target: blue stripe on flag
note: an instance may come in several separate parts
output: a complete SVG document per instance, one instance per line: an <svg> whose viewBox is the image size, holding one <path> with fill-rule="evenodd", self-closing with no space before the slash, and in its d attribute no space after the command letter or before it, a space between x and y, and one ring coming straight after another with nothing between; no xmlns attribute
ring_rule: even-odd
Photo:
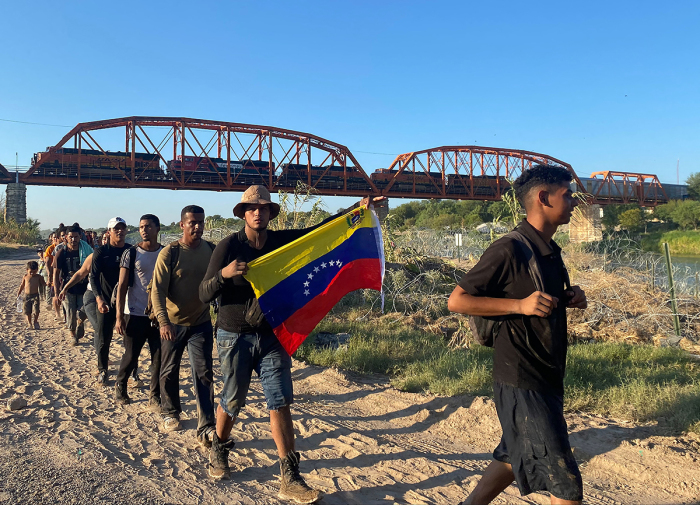
<svg viewBox="0 0 700 505"><path fill-rule="evenodd" d="M329 252L298 270L293 274L266 291L259 299L261 308L271 326L275 328L316 296L324 291L343 266L357 259L365 259L380 258L380 252L378 252L375 228L364 227L357 230L346 240ZM339 267L336 262L341 262Z"/></svg>

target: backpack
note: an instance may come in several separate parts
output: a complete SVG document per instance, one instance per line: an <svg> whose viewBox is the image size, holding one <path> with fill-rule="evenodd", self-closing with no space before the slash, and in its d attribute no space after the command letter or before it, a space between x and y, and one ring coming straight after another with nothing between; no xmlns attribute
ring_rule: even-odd
<svg viewBox="0 0 700 505"><path fill-rule="evenodd" d="M493 317L469 316L469 326L476 342L484 346L493 347L495 337L498 333L502 323L505 319L505 316ZM511 238L524 255L528 263L528 271L537 291L544 291L544 285L543 278L539 263L530 241L519 231L513 230L503 237ZM568 273L564 267L566 285L569 286Z"/></svg>
<svg viewBox="0 0 700 505"><path fill-rule="evenodd" d="M129 267L128 282L127 284L128 288L132 287L134 283L135 275L135 269L136 253L137 245L133 245L122 253L130 252L129 263ZM116 308L117 298L117 294L119 283L114 287L111 298L111 306Z"/></svg>
<svg viewBox="0 0 700 505"><path fill-rule="evenodd" d="M152 326L159 327L157 316L153 310L152 298L153 286L153 276L147 287L147 305L144 313L150 320ZM169 265L169 269L170 273L174 272L178 262L180 253L180 245L179 240L170 243L169 245L171 249L171 255ZM216 246L216 245L203 239L201 240L208 245L213 252ZM218 306L215 306L215 312L217 312Z"/></svg>

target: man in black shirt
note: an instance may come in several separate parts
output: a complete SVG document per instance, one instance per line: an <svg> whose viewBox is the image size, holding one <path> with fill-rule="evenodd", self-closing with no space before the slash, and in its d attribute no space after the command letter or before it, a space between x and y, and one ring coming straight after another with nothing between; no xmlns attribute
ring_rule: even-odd
<svg viewBox="0 0 700 505"><path fill-rule="evenodd" d="M119 281L121 254L128 247L125 243L126 233L126 223L121 217L114 217L108 222L109 239L108 243L100 247L93 252L92 268L89 276L91 288L95 296L97 308L97 326L95 330L94 344L97 356L98 370L98 383L104 386L108 386L108 369L109 351L116 319L116 309L112 304L112 294Z"/></svg>
<svg viewBox="0 0 700 505"><path fill-rule="evenodd" d="M541 490L548 490L553 504L576 504L582 501L582 479L570 447L563 412L563 384L567 347L566 308L587 308L585 293L577 286L569 286L560 247L551 239L559 225L568 223L577 201L569 186L572 176L565 168L537 165L520 176L513 184L516 195L525 208L528 217L516 228L530 243L542 276L544 291L538 291L530 274L524 245L514 238L505 237L496 241L485 251L477 265L464 276L449 298L448 307L452 312L499 319L500 323L493 345L495 349L493 371L495 404L503 432L501 442L493 453L494 460L464 504L487 504L515 480L522 495Z"/></svg>
<svg viewBox="0 0 700 505"><path fill-rule="evenodd" d="M253 370L260 376L269 411L272 435L277 447L282 475L279 498L300 503L312 503L319 499L321 493L309 487L299 473L299 453L295 452L294 435L290 407L293 400L291 373L291 359L275 336L270 325L261 314L252 287L244 277L249 262L291 242L340 215L332 216L319 225L305 229L273 231L267 229L269 221L279 214L279 206L271 201L269 191L264 186L252 186L243 194L242 201L232 210L235 216L245 220L245 229L228 237L219 243L214 251L199 291L201 301L207 303L218 298L220 307L217 322L217 346L224 383L221 402L218 407L216 433L213 438L208 475L217 479L229 477L228 453L234 444L229 435L240 409L244 406ZM370 199L366 198L359 204L367 204Z"/></svg>
<svg viewBox="0 0 700 505"><path fill-rule="evenodd" d="M79 227L73 226L67 230L66 240L66 247L61 249L55 256L54 283L58 299L63 305L66 315L66 327L72 336L72 345L77 345L80 339L84 334L84 322L86 315L82 308L83 304L83 296L87 286L87 282L81 282L66 290L64 287L81 267L79 244L81 231Z"/></svg>

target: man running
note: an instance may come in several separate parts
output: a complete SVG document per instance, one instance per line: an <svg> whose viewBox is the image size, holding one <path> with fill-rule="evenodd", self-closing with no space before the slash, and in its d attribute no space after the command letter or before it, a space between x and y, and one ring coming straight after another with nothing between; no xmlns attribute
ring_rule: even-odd
<svg viewBox="0 0 700 505"><path fill-rule="evenodd" d="M86 283L81 282L66 290L62 287L69 282L75 273L79 271L82 263L79 250L80 236L80 228L73 226L67 230L66 247L59 250L55 257L54 282L55 288L58 292L58 300L62 302L66 317L66 328L70 331L72 345L77 346L84 333L84 322L86 315L83 309L83 298L86 288Z"/></svg>
<svg viewBox="0 0 700 505"><path fill-rule="evenodd" d="M148 342L151 358L151 374L149 407L159 410L161 401L159 381L161 365L161 350L160 333L157 327L152 325L149 317L145 315L149 293L147 289L152 278L157 258L162 246L157 240L160 227L159 217L147 213L139 219L139 230L142 241L137 245L126 250L122 255L119 281L117 291L116 318L115 330L122 335L125 348L115 386L115 401L120 404L129 404L131 400L127 393L128 378L137 368L139 355L145 343Z"/></svg>
<svg viewBox="0 0 700 505"><path fill-rule="evenodd" d="M201 238L204 230L205 212L200 206L191 205L182 209L180 225L184 235L181 239L164 247L158 256L153 277L152 305L159 324L161 341L161 372L160 376L161 408L164 431L169 432L181 429L180 416L182 411L179 394L180 388L179 378L181 360L186 347L192 372L198 416L197 439L202 446L210 447L215 424L213 378L213 331L208 303L201 302L197 296L199 285L204 276L214 246Z"/></svg>
<svg viewBox="0 0 700 505"><path fill-rule="evenodd" d="M279 205L271 201L269 190L257 185L247 189L233 211L234 216L245 220L245 226L241 231L226 238L217 245L199 291L201 300L206 303L220 297L220 308L217 321L217 347L224 382L221 401L218 405L216 435L213 439L208 473L214 479L228 478L230 474L228 456L235 443L228 437L240 410L244 406L253 370L260 376L269 411L272 436L277 447L282 480L278 497L298 503L312 503L320 499L320 492L309 487L299 473L300 453L296 452L290 405L293 400L291 371L292 361L274 334L270 325L261 314L251 285L243 278L249 262L293 241L345 212L330 217L318 225L306 229L273 231L267 229L268 223L279 214ZM370 198L365 198L356 206L368 204ZM381 197L373 200L379 202L385 198Z"/></svg>
<svg viewBox="0 0 700 505"><path fill-rule="evenodd" d="M114 217L108 222L109 238L107 244L100 247L93 252L92 266L89 277L91 289L95 297L97 309L94 343L97 356L98 372L97 383L103 386L108 386L108 373L109 351L116 319L116 311L112 304L112 294L119 281L121 254L128 247L125 243L126 231L126 223L121 217Z"/></svg>
<svg viewBox="0 0 700 505"><path fill-rule="evenodd" d="M507 236L495 241L483 254L477 265L464 276L449 298L448 307L451 312L491 318L502 318L493 342L495 352L493 361L494 399L503 434L500 443L493 453L494 458L465 504L488 504L515 480L522 496L537 491L549 491L552 504L580 504L582 499L582 478L570 447L563 411L563 385L567 348L567 308L587 308L586 294L577 286L568 286L568 278L559 246L551 239L559 226L568 223L577 202L569 186L572 176L565 168L538 165L523 173L513 184L516 196L526 210L526 219L516 228L530 244ZM530 272L528 254L534 254L544 290L539 291Z"/></svg>
<svg viewBox="0 0 700 505"><path fill-rule="evenodd" d="M57 240L54 248L52 252L52 265L54 271L56 268L55 256L65 247L65 241L66 229L62 222L57 229L56 234ZM65 315L63 311L62 305L58 297L60 290L58 286L54 286L52 303L56 315L54 319L56 321L65 322ZM55 271L52 274L52 280L55 279Z"/></svg>

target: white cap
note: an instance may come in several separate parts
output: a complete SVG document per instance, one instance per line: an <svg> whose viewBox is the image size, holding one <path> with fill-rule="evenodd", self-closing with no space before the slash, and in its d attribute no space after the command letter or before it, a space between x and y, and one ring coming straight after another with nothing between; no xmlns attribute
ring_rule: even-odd
<svg viewBox="0 0 700 505"><path fill-rule="evenodd" d="M126 225L126 221L120 217L114 217L109 220L108 225L108 229L112 229L118 224L124 224L125 227Z"/></svg>

